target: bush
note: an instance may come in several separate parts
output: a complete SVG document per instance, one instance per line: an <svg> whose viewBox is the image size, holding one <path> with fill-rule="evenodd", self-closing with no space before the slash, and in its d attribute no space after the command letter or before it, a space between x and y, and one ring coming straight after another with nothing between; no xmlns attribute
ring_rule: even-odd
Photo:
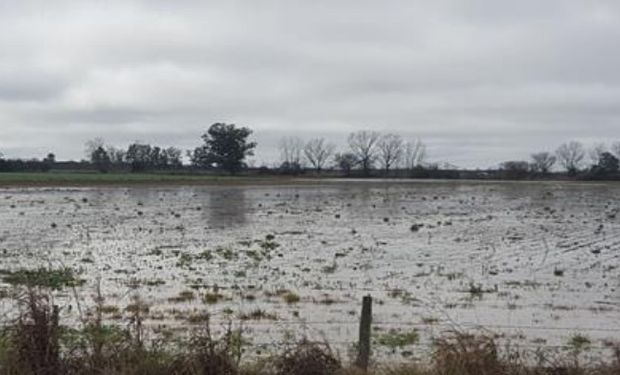
<svg viewBox="0 0 620 375"><path fill-rule="evenodd" d="M340 361L336 358L327 344L322 345L306 341L302 341L290 349L284 352L280 357L275 359L275 375L287 375L291 374L302 375L327 375L334 374L342 367Z"/></svg>

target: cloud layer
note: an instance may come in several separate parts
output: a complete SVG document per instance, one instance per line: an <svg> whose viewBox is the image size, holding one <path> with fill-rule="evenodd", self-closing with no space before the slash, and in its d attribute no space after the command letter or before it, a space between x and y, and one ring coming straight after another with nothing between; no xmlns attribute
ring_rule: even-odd
<svg viewBox="0 0 620 375"><path fill-rule="evenodd" d="M122 146L136 139L191 148L199 142L199 136L212 122L225 121L252 127L259 142L258 163L275 161L277 140L284 135L323 135L343 145L347 132L360 129L399 132L408 137L420 137L429 144L431 159L466 166L489 166L506 159L525 158L533 151L553 148L571 137L588 142L620 138L620 3L614 0L433 1L398 0L384 1L337 0L191 1L29 1L5 0L0 5L0 149L9 156L40 156L54 150L60 159L81 159L84 141L99 136Z"/></svg>

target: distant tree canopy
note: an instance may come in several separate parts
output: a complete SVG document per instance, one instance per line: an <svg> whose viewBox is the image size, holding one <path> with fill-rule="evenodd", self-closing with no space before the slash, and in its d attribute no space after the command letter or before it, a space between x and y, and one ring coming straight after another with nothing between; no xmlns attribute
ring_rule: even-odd
<svg viewBox="0 0 620 375"><path fill-rule="evenodd" d="M214 123L202 137L204 143L193 151L190 156L193 166L200 168L215 168L227 171L233 174L238 172L246 166L245 161L246 157L254 155L253 151L256 146L256 142L249 142L248 139L252 132L248 127L238 127L234 124Z"/></svg>
<svg viewBox="0 0 620 375"><path fill-rule="evenodd" d="M617 173L619 169L619 159L609 152L604 152L599 156L599 160L597 165L600 169L606 173Z"/></svg>
<svg viewBox="0 0 620 375"><path fill-rule="evenodd" d="M353 153L365 176L369 175L371 170L374 166L377 156L377 144L380 138L380 134L378 132L370 131L360 131L349 134L348 141L351 155Z"/></svg>
<svg viewBox="0 0 620 375"><path fill-rule="evenodd" d="M535 173L545 174L549 173L551 169L557 160L555 156L548 152L538 152L540 153L535 153L531 155L532 160L531 167L532 171Z"/></svg>
<svg viewBox="0 0 620 375"><path fill-rule="evenodd" d="M570 141L572 142L565 143L558 147L556 151L557 160L566 170L570 175L574 175L578 172L580 168L586 153L583 146L580 142L574 141Z"/></svg>
<svg viewBox="0 0 620 375"><path fill-rule="evenodd" d="M287 174L296 174L301 173L303 166L303 158L304 142L298 137L292 136L294 137L285 137L280 140L279 145L281 159L281 163L279 168L282 173Z"/></svg>
<svg viewBox="0 0 620 375"><path fill-rule="evenodd" d="M44 170L47 171L49 171L53 167L56 162L56 157L54 153L48 153L46 157L42 160Z"/></svg>
<svg viewBox="0 0 620 375"><path fill-rule="evenodd" d="M497 167L479 171L463 170L448 163L434 164L427 161L426 146L421 140L408 140L395 133L381 133L374 131L356 131L349 134L345 147L336 153L336 146L321 137L305 140L297 135L282 137L278 146L281 159L269 167L265 164L259 168L253 168L251 160L246 162L247 156L253 156L257 144L249 139L253 131L246 127L238 127L234 124L213 123L201 137L202 145L185 152L195 169L208 169L225 171L234 174L247 168L246 174L292 174L305 173L311 168L318 174L323 173L323 168L330 169L325 174L351 176L384 176L419 178L498 178L502 179L551 178L589 180L620 180L620 140L613 142L592 142L586 145L578 141L570 141L562 144L553 152L539 152L531 154L529 161L513 160L502 163ZM69 171L88 170L127 172L166 171L192 171L183 165L182 151L174 147L162 147L136 141L125 149L107 145L102 138L95 138L86 142L85 147L87 161L56 161L56 156L53 152L40 159L6 159L0 151L0 172L40 172L52 169Z"/></svg>
<svg viewBox="0 0 620 375"><path fill-rule="evenodd" d="M102 146L98 146L92 153L90 158L92 164L96 167L99 172L105 173L109 170L111 162L108 152Z"/></svg>
<svg viewBox="0 0 620 375"><path fill-rule="evenodd" d="M402 159L405 149L405 144L400 135L394 134L386 134L381 136L378 142L378 156L382 166L386 173L388 173L391 167L398 164Z"/></svg>
<svg viewBox="0 0 620 375"><path fill-rule="evenodd" d="M341 154L336 154L334 159L336 164L341 171L346 175L350 175L352 169L356 167L360 163L355 154L351 153L343 153Z"/></svg>
<svg viewBox="0 0 620 375"><path fill-rule="evenodd" d="M166 148L162 148L158 146L152 146L148 144L143 144L136 142L129 146L124 156L127 163L131 165L132 171L138 172L152 169L156 170L176 168L182 166L181 158L182 150L172 147Z"/></svg>
<svg viewBox="0 0 620 375"><path fill-rule="evenodd" d="M611 150L615 155L618 158L620 158L620 141L615 141L611 146Z"/></svg>
<svg viewBox="0 0 620 375"><path fill-rule="evenodd" d="M601 176L607 176L612 175L618 173L620 166L620 162L618 158L609 152L602 152L599 156L598 163L591 168L591 172L592 172Z"/></svg>
<svg viewBox="0 0 620 375"><path fill-rule="evenodd" d="M522 179L528 177L530 169L530 164L526 161L507 161L500 164L500 170L504 173L507 178L514 179Z"/></svg>
<svg viewBox="0 0 620 375"><path fill-rule="evenodd" d="M45 158L41 159L32 159L28 160L18 159L5 159L2 153L0 153L0 172L46 172L50 170L55 162L55 156L53 153L49 153Z"/></svg>
<svg viewBox="0 0 620 375"><path fill-rule="evenodd" d="M403 160L405 169L411 171L415 169L421 169L426 157L426 145L420 140L418 139L414 141L406 142L405 145Z"/></svg>
<svg viewBox="0 0 620 375"><path fill-rule="evenodd" d="M304 149L304 154L309 163L314 167L317 172L320 172L325 166L331 156L333 155L335 147L333 144L326 142L324 138L316 138L310 140L305 144Z"/></svg>
<svg viewBox="0 0 620 375"><path fill-rule="evenodd" d="M86 150L89 161L101 172L108 172L112 166L129 166L133 172L141 172L149 170L166 170L182 167L182 152L180 149L173 147L164 148L139 142L134 142L125 150L111 146L106 146L102 138L96 138L86 142Z"/></svg>
<svg viewBox="0 0 620 375"><path fill-rule="evenodd" d="M48 153L46 157L42 160L45 162L50 164L54 164L56 161L56 157L54 153Z"/></svg>

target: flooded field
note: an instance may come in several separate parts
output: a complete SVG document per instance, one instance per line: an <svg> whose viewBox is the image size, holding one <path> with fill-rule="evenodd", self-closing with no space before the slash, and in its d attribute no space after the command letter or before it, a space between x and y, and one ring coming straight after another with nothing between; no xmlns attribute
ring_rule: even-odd
<svg viewBox="0 0 620 375"><path fill-rule="evenodd" d="M267 350L295 337L325 338L336 346L348 347L356 341L362 296L373 296L373 328L377 350L404 356L428 345L433 337L451 329L487 329L523 346L563 346L578 332L587 337L595 348L620 335L620 184L543 183L336 181L289 186L88 188L72 189L0 189L0 243L2 276L23 269L70 267L86 282L76 291L61 291L59 298L63 316L74 317L91 303L99 284L105 300L107 320L123 325L137 297L149 307L145 323L157 333L185 334L191 326L201 324L206 313L217 326L231 319L243 328L253 351ZM13 302L6 298L0 301L4 314L11 314ZM5 291L11 287L4 276Z"/></svg>

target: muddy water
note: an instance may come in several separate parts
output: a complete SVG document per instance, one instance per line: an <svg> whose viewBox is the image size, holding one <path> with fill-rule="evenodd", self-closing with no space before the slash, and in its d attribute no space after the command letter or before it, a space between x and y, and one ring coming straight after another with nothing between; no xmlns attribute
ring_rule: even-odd
<svg viewBox="0 0 620 375"><path fill-rule="evenodd" d="M41 267L70 267L80 271L87 284L79 291L81 308L90 305L95 288L100 283L107 305L120 307L107 318L122 325L128 314L122 311L137 295L150 306L147 323L156 330L184 334L191 325L192 318L208 311L216 325L229 319L241 322L254 347L272 347L291 336L324 337L343 348L355 341L362 295L374 296L374 324L377 337L393 330L420 332L419 348L427 347L432 338L447 330L485 327L523 346L564 345L575 332L585 333L597 348L620 333L620 184L447 182L329 181L319 184L289 186L96 188L75 189L0 189L0 269L7 270ZM68 292L57 297L66 305L76 305L75 297ZM194 299L178 298L182 291L193 291ZM65 318L74 319L76 309L65 309ZM285 291L296 294L300 301L286 300ZM12 301L2 300L2 309L12 310ZM397 355L410 349L396 349Z"/></svg>

